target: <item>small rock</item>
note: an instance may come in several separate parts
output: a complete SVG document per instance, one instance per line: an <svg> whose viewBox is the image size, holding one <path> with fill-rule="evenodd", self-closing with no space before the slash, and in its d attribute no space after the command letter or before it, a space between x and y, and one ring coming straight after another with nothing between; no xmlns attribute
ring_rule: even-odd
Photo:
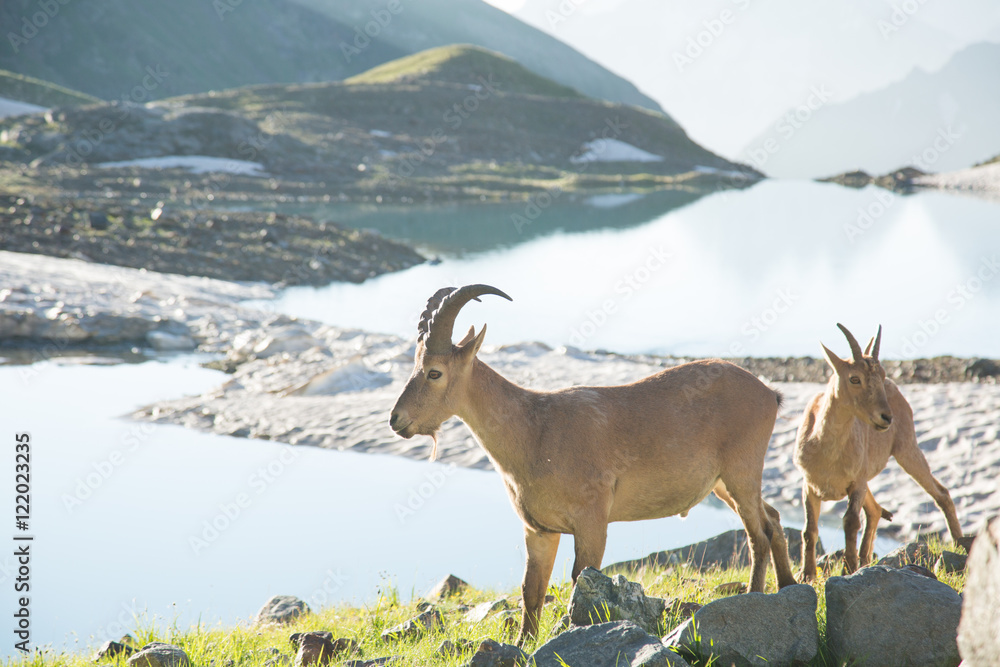
<svg viewBox="0 0 1000 667"><path fill-rule="evenodd" d="M937 580L936 575L929 569L920 565L914 564L908 564L899 569L910 571L922 576Z"/></svg>
<svg viewBox="0 0 1000 667"><path fill-rule="evenodd" d="M659 633L662 623L665 599L646 596L641 585L627 580L623 575L619 574L611 578L592 568L586 568L579 575L570 599L569 612L574 625L582 626L610 621L623 620L632 621L648 632Z"/></svg>
<svg viewBox="0 0 1000 667"><path fill-rule="evenodd" d="M499 643L491 639L482 641L466 667L523 667L528 664L529 656L517 646Z"/></svg>
<svg viewBox="0 0 1000 667"><path fill-rule="evenodd" d="M606 573L625 572L635 572L644 567L654 566L660 568L687 563L701 572L716 567L749 566L749 549L745 531L740 529L726 532L704 541L675 549L653 553L641 559L616 563L603 568ZM793 562L798 562L801 554L801 532L790 528L784 529L790 557ZM821 542L817 539L816 552L818 556L824 553Z"/></svg>
<svg viewBox="0 0 1000 667"><path fill-rule="evenodd" d="M454 575L450 574L429 590L423 597L428 600L441 600L461 592L468 587L468 583Z"/></svg>
<svg viewBox="0 0 1000 667"><path fill-rule="evenodd" d="M481 603L474 606L465 613L464 620L468 623L473 624L481 622L493 613L505 610L510 609L510 604L505 597L494 600Z"/></svg>
<svg viewBox="0 0 1000 667"><path fill-rule="evenodd" d="M128 657L132 655L135 651L133 647L123 643L110 640L103 644L94 657L95 662L103 660L112 660L121 655Z"/></svg>
<svg viewBox="0 0 1000 667"><path fill-rule="evenodd" d="M306 633L294 633L289 638L290 643L297 648L306 636L316 636L332 642L333 636L332 632L326 631L313 631Z"/></svg>
<svg viewBox="0 0 1000 667"><path fill-rule="evenodd" d="M894 550L881 559L877 561L876 565L886 566L896 568L900 568L908 564L915 564L929 567L933 566L933 557L925 542L914 541L906 544Z"/></svg>
<svg viewBox="0 0 1000 667"><path fill-rule="evenodd" d="M505 610L496 615L500 622L500 631L502 636L507 637L513 636L519 629L522 616L522 612L515 610Z"/></svg>
<svg viewBox="0 0 1000 667"><path fill-rule="evenodd" d="M713 590L717 595L728 596L737 595L745 593L748 588L746 582L737 581L718 584Z"/></svg>
<svg viewBox="0 0 1000 667"><path fill-rule="evenodd" d="M1000 377L1000 363L991 359L981 358L969 363L965 370L965 375L967 379L974 380L980 380Z"/></svg>
<svg viewBox="0 0 1000 667"><path fill-rule="evenodd" d="M967 563L967 576L962 605L962 611L958 634L958 644L963 658L968 667L994 667L1000 664L1000 517L994 517L977 537L970 551Z"/></svg>
<svg viewBox="0 0 1000 667"><path fill-rule="evenodd" d="M108 229L109 224L109 220L106 214L93 211L88 213L88 224L90 228L96 231L103 231Z"/></svg>
<svg viewBox="0 0 1000 667"><path fill-rule="evenodd" d="M579 627L573 627L542 645L532 656L535 667L563 667L568 664L577 667L637 667L686 666L686 662L661 643L657 637L648 633L631 621L616 621Z"/></svg>
<svg viewBox="0 0 1000 667"><path fill-rule="evenodd" d="M380 667L384 665L392 664L400 660L400 656L387 656L385 657L381 657L362 660L350 660L343 663L342 667Z"/></svg>
<svg viewBox="0 0 1000 667"><path fill-rule="evenodd" d="M915 574L907 570L875 565L845 577L831 577L826 584L827 622L827 648L838 665L843 661L864 661L891 655L895 664L923 664L955 667L960 661L956 638L962 603L961 597L947 584Z"/></svg>
<svg viewBox="0 0 1000 667"><path fill-rule="evenodd" d="M708 657L709 654L717 656L719 665L783 665L806 664L816 656L819 646L819 634L816 616L817 598L814 589L810 585L800 584L785 587L775 594L751 593L716 600L704 606L663 640L664 645L677 647L683 655Z"/></svg>
<svg viewBox="0 0 1000 667"><path fill-rule="evenodd" d="M295 660L295 667L306 667L310 665L327 665L336 654L336 650L330 638L326 636L330 633L311 633L301 633L297 642L299 646Z"/></svg>
<svg viewBox="0 0 1000 667"><path fill-rule="evenodd" d="M473 642L469 640L461 639L454 641L446 639L437 647L436 654L448 658L453 658L457 657L461 654L470 651L473 647Z"/></svg>
<svg viewBox="0 0 1000 667"><path fill-rule="evenodd" d="M258 612L255 620L256 624L290 624L302 616L311 613L308 605L296 596L277 595L268 600Z"/></svg>
<svg viewBox="0 0 1000 667"><path fill-rule="evenodd" d="M443 623L441 615L439 611L433 609L424 612L415 617L382 632L381 636L384 641L396 641L410 638L417 637L428 631L439 630L443 628Z"/></svg>
<svg viewBox="0 0 1000 667"><path fill-rule="evenodd" d="M666 605L667 615L676 618L687 618L691 617L704 606L699 603L691 601L683 601L678 598L671 601Z"/></svg>
<svg viewBox="0 0 1000 667"><path fill-rule="evenodd" d="M195 340L189 336L180 334L176 334L163 331L151 331L146 334L146 340L150 346L159 351L183 351L192 350L197 348L197 344Z"/></svg>
<svg viewBox="0 0 1000 667"><path fill-rule="evenodd" d="M967 564L967 555L957 553L945 550L935 563L934 572L940 576L947 573L964 572Z"/></svg>
<svg viewBox="0 0 1000 667"><path fill-rule="evenodd" d="M145 645L142 650L128 658L127 665L131 667L188 667L190 662L186 653L183 649L175 645L157 642Z"/></svg>

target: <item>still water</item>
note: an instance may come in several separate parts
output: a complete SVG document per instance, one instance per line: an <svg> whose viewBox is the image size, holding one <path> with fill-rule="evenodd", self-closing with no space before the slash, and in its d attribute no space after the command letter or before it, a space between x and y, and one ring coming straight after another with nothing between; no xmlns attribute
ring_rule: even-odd
<svg viewBox="0 0 1000 667"><path fill-rule="evenodd" d="M202 392L226 380L224 374L199 368L194 357L175 357L169 360L107 366L47 362L0 368L0 398L3 432L31 434L31 586L32 638L36 645L77 651L155 620L160 626L231 625L249 619L271 594L295 594L318 608L344 601L373 604L380 586L396 585L405 600L452 572L478 587L508 590L519 583L523 565L522 531L496 474L392 457L347 453L204 434L179 427L132 422L119 416L158 399ZM688 544L740 526L734 513L706 501L684 518L611 525L605 562L636 558L657 550ZM11 548L0 557L0 587L9 591L17 574ZM566 537L561 546L554 577L566 579L572 563L572 540ZM836 528L822 530L827 545L843 544ZM4 618L15 613L12 595L0 596ZM4 623L0 638L12 653L12 627ZM4 475L3 497L13 499L12 481Z"/></svg>
<svg viewBox="0 0 1000 667"><path fill-rule="evenodd" d="M933 191L905 197L871 187L859 190L805 181L766 181L748 190L717 193L698 199L682 195L608 198L573 204L555 204L529 219L525 206L419 208L403 212L390 209L313 209L312 214L382 231L386 235L416 242L427 254L445 259L354 285L288 289L280 299L279 308L293 315L409 337L427 298L439 287L483 282L496 286L513 296L514 304L490 297L464 311L458 329L487 321L489 343L533 341L591 349L701 356L819 356L819 341L847 350L835 323L843 322L862 340L884 325L884 358L914 358L941 355L1000 357L1000 204Z"/></svg>

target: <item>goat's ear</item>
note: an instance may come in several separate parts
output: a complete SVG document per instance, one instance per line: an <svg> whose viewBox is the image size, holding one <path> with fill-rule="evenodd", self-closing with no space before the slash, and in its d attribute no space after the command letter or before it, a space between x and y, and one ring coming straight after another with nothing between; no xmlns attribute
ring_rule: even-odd
<svg viewBox="0 0 1000 667"><path fill-rule="evenodd" d="M466 335L463 338L457 345L458 347L462 347L468 343L475 338L475 331L474 326L470 326L470 328Z"/></svg>
<svg viewBox="0 0 1000 667"><path fill-rule="evenodd" d="M828 363L834 371L838 375L847 370L848 362L842 359L823 344L821 342L821 346L827 359Z"/></svg>
<svg viewBox="0 0 1000 667"><path fill-rule="evenodd" d="M477 336L474 332L474 327L470 327L470 331L458 346L456 353L466 362L471 362L478 352L485 338L486 326L485 323Z"/></svg>

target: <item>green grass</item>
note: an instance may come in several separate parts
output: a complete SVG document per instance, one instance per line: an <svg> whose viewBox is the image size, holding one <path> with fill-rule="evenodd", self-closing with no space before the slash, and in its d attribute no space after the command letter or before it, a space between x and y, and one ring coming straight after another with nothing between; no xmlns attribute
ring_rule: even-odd
<svg viewBox="0 0 1000 667"><path fill-rule="evenodd" d="M495 613L476 626L465 624L463 605L472 605L506 596L512 607L517 607L516 592L483 591L470 589L436 605L444 620L444 627L415 639L388 642L381 638L382 631L417 615L419 599L403 603L395 587L383 586L374 604L363 606L339 606L317 610L293 624L281 627L242 627L202 626L185 629L142 622L131 632L138 646L154 641L173 643L183 648L195 666L211 665L222 667L231 659L236 667L261 667L278 653L294 659L295 651L288 638L292 633L319 630L332 631L334 638L345 637L358 641L359 649L356 655L338 657L334 664L352 657L365 659L394 655L402 657L396 664L451 667L466 664L480 641L487 638L506 643L514 641L512 635L505 631L501 615ZM631 580L640 582L648 595L706 604L721 597L713 591L721 583L748 580L749 568L716 569L703 573L685 566L662 568L650 568L626 576ZM569 584L550 586L549 592L556 599L544 606L540 623L539 639L524 648L530 653L553 635L561 617L566 614L572 590ZM93 664L91 653L57 653L49 651L34 654L27 660L6 660L5 665L30 665L34 667L82 667ZM820 634L820 652L810 664L814 667L835 667L825 645L825 587L828 577L821 572L815 584L819 604L817 611ZM445 639L457 642L471 639L471 648L454 656L442 656L436 651ZM940 579L961 593L965 584L965 574L946 574ZM667 614L663 620L660 634L666 634L686 619ZM939 541L930 541L930 551L937 556L947 546ZM773 571L769 571L768 592L776 591ZM712 665L712 656L702 655L700 665ZM111 664L124 667L126 661L121 658Z"/></svg>
<svg viewBox="0 0 1000 667"><path fill-rule="evenodd" d="M430 49L385 63L346 80L347 84L385 84L435 81L465 85L482 80L495 80L502 93L516 93L560 97L579 98L584 96L573 89L536 74L505 55L472 45L458 44Z"/></svg>

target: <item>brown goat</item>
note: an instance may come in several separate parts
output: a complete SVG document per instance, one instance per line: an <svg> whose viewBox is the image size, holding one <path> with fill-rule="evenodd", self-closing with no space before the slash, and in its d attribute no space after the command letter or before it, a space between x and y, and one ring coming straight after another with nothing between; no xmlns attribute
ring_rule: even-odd
<svg viewBox="0 0 1000 667"><path fill-rule="evenodd" d="M933 476L916 440L912 409L895 384L887 378L878 358L881 338L881 325L863 353L855 337L842 325L838 323L852 350L852 360L842 359L821 344L829 364L834 372L825 391L814 397L807 408L797 434L795 463L804 475L802 498L807 521L802 534L802 581L811 581L816 575L815 548L821 502L849 498L843 522L845 533L845 569L847 573L855 572L859 565L857 534L861 526L860 511L864 509L866 520L860 551L860 565L866 565L871 561L873 544L879 518L891 520L892 515L880 507L868 487L868 482L884 469L890 456L894 456L901 466L932 498L945 515L951 536L957 543L963 535L949 491Z"/></svg>
<svg viewBox="0 0 1000 667"><path fill-rule="evenodd" d="M485 337L485 326L476 334L473 326L457 346L451 340L457 312L469 301L488 294L511 298L489 285L441 289L431 297L419 323L414 370L391 413L390 426L405 439L420 434L434 437L443 421L457 414L470 428L505 483L513 507L525 525L526 565L522 588L524 609L518 643L535 634L561 534L574 535L575 556L573 581L585 567L600 568L605 548L608 523L684 515L712 491L739 515L748 533L751 555L750 591L764 591L769 550L780 587L795 583L778 512L761 499L763 462L781 398L746 370L718 359L682 364L625 386L573 387L549 392L528 390L508 381L476 357Z"/></svg>

